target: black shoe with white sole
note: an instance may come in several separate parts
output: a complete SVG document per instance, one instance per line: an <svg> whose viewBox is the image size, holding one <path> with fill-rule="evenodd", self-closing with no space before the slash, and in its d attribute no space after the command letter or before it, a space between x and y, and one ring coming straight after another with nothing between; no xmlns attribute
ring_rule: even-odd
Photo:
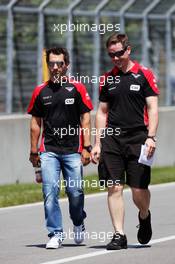
<svg viewBox="0 0 175 264"><path fill-rule="evenodd" d="M117 232L113 235L113 237L110 243L107 244L106 249L109 250L114 250L127 249L127 240L126 235L123 235Z"/></svg>

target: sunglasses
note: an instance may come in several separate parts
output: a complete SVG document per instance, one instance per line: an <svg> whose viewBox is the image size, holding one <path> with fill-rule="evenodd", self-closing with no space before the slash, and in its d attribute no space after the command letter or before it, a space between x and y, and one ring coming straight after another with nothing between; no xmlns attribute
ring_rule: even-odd
<svg viewBox="0 0 175 264"><path fill-rule="evenodd" d="M55 62L51 61L48 63L48 64L50 68L54 68L55 64L56 64L58 68L59 68L63 67L64 63L63 61L53 61Z"/></svg>
<svg viewBox="0 0 175 264"><path fill-rule="evenodd" d="M125 47L125 48L119 51L115 52L109 52L108 55L112 58L117 57L121 57L123 54L124 56L124 54L127 49L127 47Z"/></svg>

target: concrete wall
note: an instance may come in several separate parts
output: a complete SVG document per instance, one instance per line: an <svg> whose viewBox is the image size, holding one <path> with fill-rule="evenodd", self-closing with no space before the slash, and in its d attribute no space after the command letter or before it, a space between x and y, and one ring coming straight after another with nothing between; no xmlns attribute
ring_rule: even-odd
<svg viewBox="0 0 175 264"><path fill-rule="evenodd" d="M11 115L9 116L0 116L0 137L1 141L0 154L0 184L12 183L19 182L34 182L34 174L33 169L29 161L28 162L30 148L29 139L29 132L30 116L26 115ZM175 128L175 107L167 107L165 108L160 108L158 136L158 141L157 145L156 156L154 166L170 166L175 165L175 138L174 134ZM93 173L97 171L97 166L91 165L84 169L85 174Z"/></svg>
<svg viewBox="0 0 175 264"><path fill-rule="evenodd" d="M30 116L26 115L12 115L8 116L0 116L0 137L1 141L0 154L0 184L8 183L23 182L31 182L33 179L33 169L30 164L28 160L29 156L29 132Z"/></svg>
<svg viewBox="0 0 175 264"><path fill-rule="evenodd" d="M175 116L175 107L161 107L159 113L159 124L157 136L158 138L156 154L154 164L154 166L175 166Z"/></svg>

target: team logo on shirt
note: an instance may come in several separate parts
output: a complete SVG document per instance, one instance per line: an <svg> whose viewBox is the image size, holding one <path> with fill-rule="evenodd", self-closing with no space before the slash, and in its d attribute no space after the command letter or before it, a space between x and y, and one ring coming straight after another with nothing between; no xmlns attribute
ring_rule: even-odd
<svg viewBox="0 0 175 264"><path fill-rule="evenodd" d="M74 104L74 98L69 98L65 100L65 104L68 105Z"/></svg>
<svg viewBox="0 0 175 264"><path fill-rule="evenodd" d="M49 96L45 96L44 95L43 100L51 99L53 97L50 95Z"/></svg>
<svg viewBox="0 0 175 264"><path fill-rule="evenodd" d="M133 91L139 91L140 89L140 85L137 85L134 84L130 85L130 90Z"/></svg>
<svg viewBox="0 0 175 264"><path fill-rule="evenodd" d="M70 92L75 88L73 87L66 87L64 88Z"/></svg>
<svg viewBox="0 0 175 264"><path fill-rule="evenodd" d="M137 79L137 78L141 76L140 74L136 74L132 73L132 76Z"/></svg>
<svg viewBox="0 0 175 264"><path fill-rule="evenodd" d="M52 104L52 96L50 95L46 96L44 96L42 97L44 101L43 102L44 105L48 105Z"/></svg>
<svg viewBox="0 0 175 264"><path fill-rule="evenodd" d="M111 87L107 90L111 90L116 89L116 86L112 86L114 87Z"/></svg>

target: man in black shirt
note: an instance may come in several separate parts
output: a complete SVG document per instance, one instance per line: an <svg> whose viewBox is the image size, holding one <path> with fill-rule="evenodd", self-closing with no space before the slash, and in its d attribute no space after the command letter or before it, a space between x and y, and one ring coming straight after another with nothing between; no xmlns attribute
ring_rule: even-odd
<svg viewBox="0 0 175 264"><path fill-rule="evenodd" d="M151 220L151 215L149 210L150 200L150 192L148 188L150 181L150 167L138 162L142 144L146 144L146 154L148 158L151 158L155 150L156 144L156 132L158 124L158 96L159 92L154 75L150 70L134 62L130 59L131 47L125 34L113 34L107 41L106 46L110 57L115 66L111 71L106 73L103 77L103 81L100 86L99 107L96 116L96 124L97 132L106 127L102 137L99 132L96 137L96 143L92 151L92 158L96 163L99 158L99 178L105 183L108 188L108 205L115 233L111 241L107 246L107 250L114 250L127 248L127 239L124 233L124 211L123 190L125 182L131 187L133 200L139 211L139 228L137 236L138 240L141 244L147 244L150 240L152 235Z"/></svg>
<svg viewBox="0 0 175 264"><path fill-rule="evenodd" d="M50 239L45 248L59 248L63 239L63 228L61 210L59 205L58 196L62 185L60 181L60 172L62 171L69 201L69 213L74 226L74 239L77 244L83 243L84 235L84 225L83 221L86 216L84 209L84 196L82 182L82 164L87 165L90 161L90 153L91 149L90 140L90 112L92 109L92 103L84 85L69 79L66 74L69 64L69 54L65 48L53 48L46 51L46 59L50 75L50 80L40 85L35 88L28 109L28 113L32 115L30 128L31 134L31 145L30 160L35 168L41 163L42 178L44 203L46 226L48 230ZM43 128L41 143L38 154L38 145L41 128Z"/></svg>

